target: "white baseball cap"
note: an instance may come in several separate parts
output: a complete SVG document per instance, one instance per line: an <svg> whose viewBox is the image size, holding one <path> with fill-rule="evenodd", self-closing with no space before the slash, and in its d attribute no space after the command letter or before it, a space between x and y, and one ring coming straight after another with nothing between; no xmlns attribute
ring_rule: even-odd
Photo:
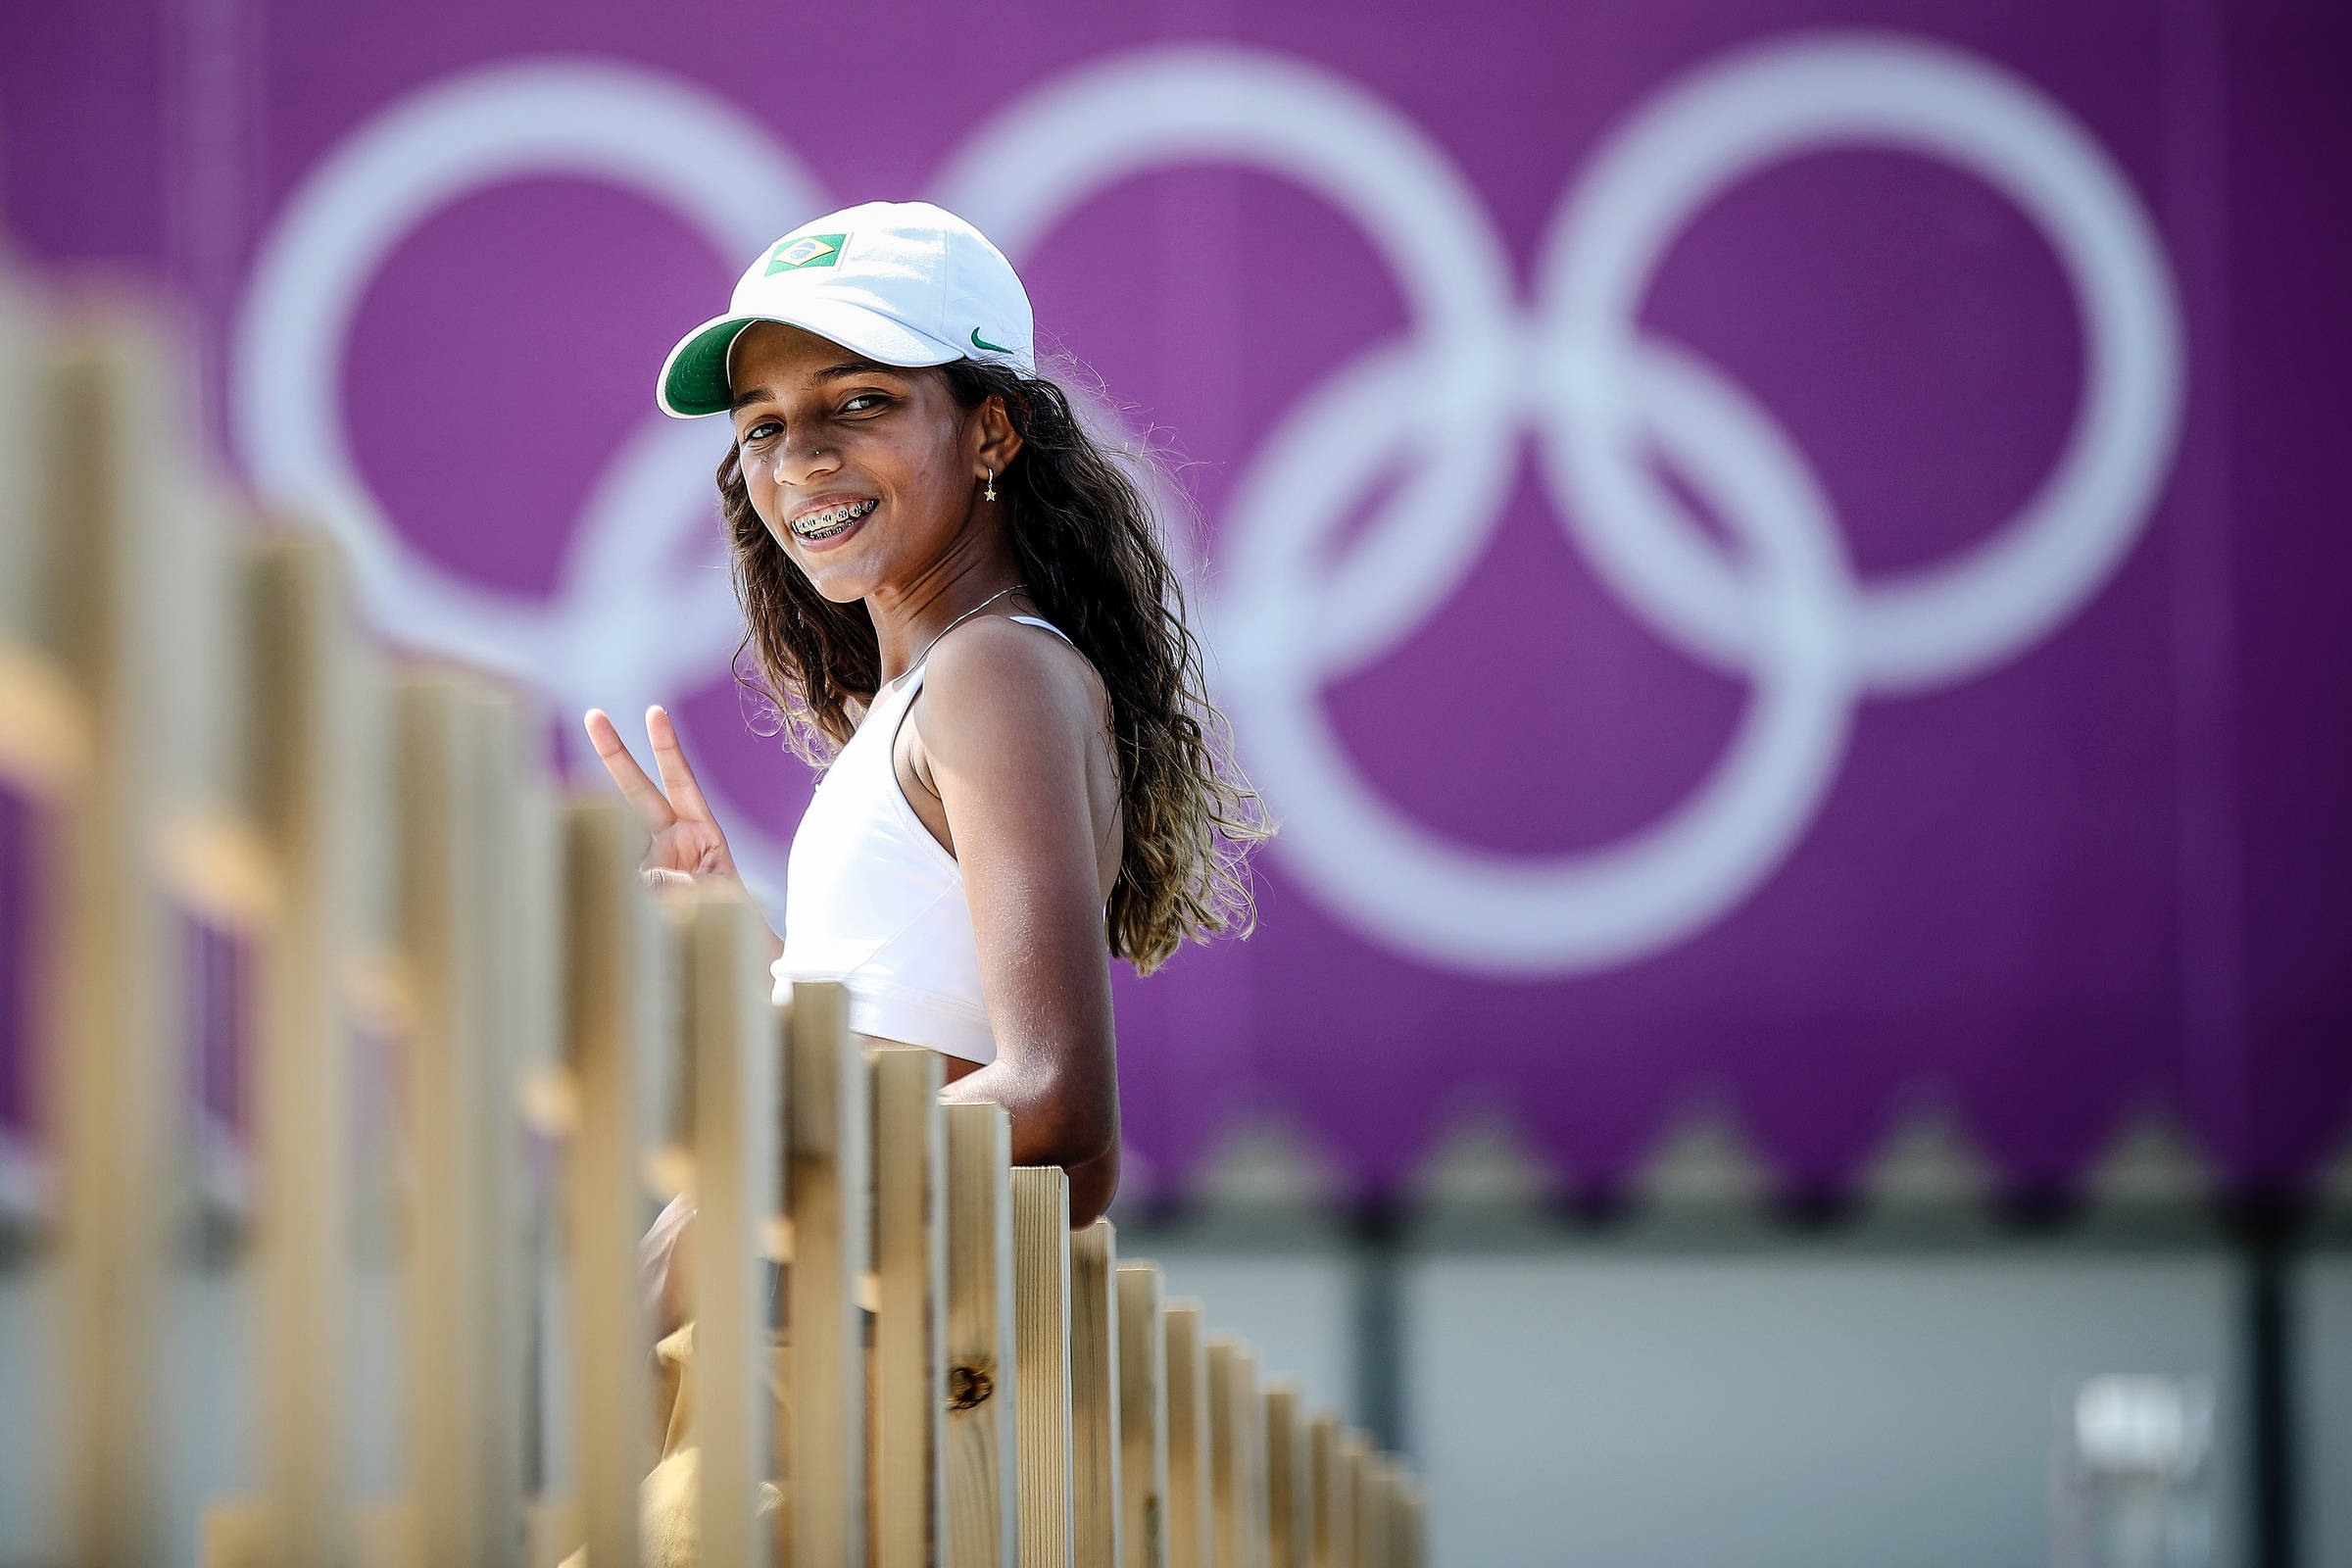
<svg viewBox="0 0 2352 1568"><path fill-rule="evenodd" d="M834 212L792 230L753 263L734 288L729 311L687 333L667 355L656 391L661 409L675 417L692 417L725 412L730 406L729 357L736 338L752 321L770 320L802 327L878 363L904 367L939 365L964 358L1007 364L1024 373L1034 373L1034 326L1030 302L1008 260L972 225L934 204L871 202Z"/></svg>

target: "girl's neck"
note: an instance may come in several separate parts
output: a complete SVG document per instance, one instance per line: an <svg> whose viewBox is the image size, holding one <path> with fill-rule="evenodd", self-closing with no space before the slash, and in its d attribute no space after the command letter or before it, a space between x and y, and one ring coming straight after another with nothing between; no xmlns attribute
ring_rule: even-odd
<svg viewBox="0 0 2352 1568"><path fill-rule="evenodd" d="M869 596L866 607L876 630L881 679L886 685L904 675L957 619L979 609L1026 609L1017 563L1007 559L981 559L953 564L909 592Z"/></svg>

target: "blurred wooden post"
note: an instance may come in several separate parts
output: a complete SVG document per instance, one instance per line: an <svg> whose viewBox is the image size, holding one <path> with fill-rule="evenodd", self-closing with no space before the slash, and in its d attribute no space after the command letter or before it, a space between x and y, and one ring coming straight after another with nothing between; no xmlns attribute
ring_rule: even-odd
<svg viewBox="0 0 2352 1568"><path fill-rule="evenodd" d="M640 1162L651 1130L651 1085L665 1007L662 954L653 908L637 882L639 829L619 799L600 795L569 802L564 814L564 1056L576 1098L576 1122L566 1158L574 1491L589 1565L638 1562L638 1485L651 1463L649 1339L637 1253L644 1200Z"/></svg>
<svg viewBox="0 0 2352 1568"><path fill-rule="evenodd" d="M1122 1560L1118 1353L1119 1332L1115 1229L1109 1220L1100 1218L1071 1237L1071 1320L1073 1548L1077 1561L1115 1566Z"/></svg>
<svg viewBox="0 0 2352 1568"><path fill-rule="evenodd" d="M1019 1434L1020 1561L1023 1568L1071 1568L1073 1527L1070 1318L1070 1245L1066 1173L1057 1166L1024 1166L1012 1171L1013 1242Z"/></svg>
<svg viewBox="0 0 2352 1568"><path fill-rule="evenodd" d="M864 1568L866 1379L858 1282L866 1267L868 1241L867 1068L859 1046L847 1027L847 991L835 982L798 982L789 1004L786 1180L792 1241L788 1285L790 1439L784 1461L792 1568Z"/></svg>
<svg viewBox="0 0 2352 1568"><path fill-rule="evenodd" d="M274 865L275 899L259 952L261 1003L255 1039L256 1243L260 1294L256 1359L264 1380L265 1560L287 1565L338 1561L350 1549L344 1426L348 1387L353 1204L348 1123L320 1109L352 1103L352 1027L342 991L355 956L357 872L360 833L354 730L362 720L361 648L347 604L339 560L325 540L288 531L258 540L246 550L244 686L251 693L248 808Z"/></svg>
<svg viewBox="0 0 2352 1568"><path fill-rule="evenodd" d="M1265 1405L1258 1373L1258 1358L1255 1349L1246 1345L1237 1360L1235 1409L1237 1433L1241 1455L1239 1498L1242 1506L1243 1568L1266 1568L1269 1559L1268 1546L1269 1513Z"/></svg>
<svg viewBox="0 0 2352 1568"><path fill-rule="evenodd" d="M480 1146L473 1202L479 1210L478 1328L483 1375L477 1425L468 1437L479 1472L481 1562L517 1564L522 1541L527 1325L533 1271L527 1215L521 1089L525 1043L531 1009L528 919L537 900L527 881L534 868L528 843L533 787L519 707L509 693L477 682L467 692L474 730L472 789L478 850L468 894L477 906L482 951L477 957L478 1058L468 1065L478 1082Z"/></svg>
<svg viewBox="0 0 2352 1568"><path fill-rule="evenodd" d="M1166 1398L1168 1414L1168 1472L1167 1508L1170 1568L1211 1568L1216 1562L1213 1545L1212 1466L1209 1455L1210 1420L1205 1340L1201 1305L1195 1300L1172 1300L1165 1304L1163 1319L1166 1358Z"/></svg>
<svg viewBox="0 0 2352 1568"><path fill-rule="evenodd" d="M1019 1501L1008 1115L1000 1104L977 1102L945 1105L948 1149L949 1278L947 1460L948 1533L942 1559L947 1568L1013 1568L1017 1560Z"/></svg>
<svg viewBox="0 0 2352 1568"><path fill-rule="evenodd" d="M1263 1462L1263 1408L1256 1385L1254 1353L1239 1341L1220 1337L1208 1346L1208 1396L1212 1490L1212 1523L1218 1568L1263 1568L1265 1549L1265 1478Z"/></svg>
<svg viewBox="0 0 2352 1568"><path fill-rule="evenodd" d="M1271 1384L1264 1393L1265 1470L1268 1506L1268 1551L1270 1568L1309 1568L1311 1472L1299 1392L1294 1384Z"/></svg>
<svg viewBox="0 0 2352 1568"><path fill-rule="evenodd" d="M696 1238L691 1249L696 1318L691 1434L699 1450L701 1561L757 1568L767 1561L767 1532L760 1517L760 1488L770 1472L765 1438L769 1422L767 1329L760 1238L775 1204L778 1026L760 959L759 925L749 905L732 896L699 898L691 907L688 963Z"/></svg>
<svg viewBox="0 0 2352 1568"><path fill-rule="evenodd" d="M1393 1495L1390 1465L1386 1453L1373 1450L1362 1476L1362 1490L1358 1497L1359 1557L1365 1568L1391 1568L1391 1518Z"/></svg>
<svg viewBox="0 0 2352 1568"><path fill-rule="evenodd" d="M1349 1430L1343 1451L1349 1512L1350 1568L1382 1568L1379 1547L1382 1536L1377 1515L1379 1499L1376 1488L1377 1460L1362 1433Z"/></svg>
<svg viewBox="0 0 2352 1568"><path fill-rule="evenodd" d="M162 475L158 459L181 454L182 410L172 404L160 340L122 321L100 319L71 330L34 402L46 421L36 453L45 489L34 528L50 570L40 605L50 652L74 699L80 763L43 820L40 886L55 891L57 915L43 934L47 1127L55 1151L61 1276L63 1559L99 1568L155 1561L166 1486L157 1421L162 1387L158 1317L170 1226L176 1207L171 1177L182 1071L164 995L183 972L150 859L166 760L156 721L167 661L192 652L164 647L169 595L201 592L202 583L175 579L173 527L188 519L187 469Z"/></svg>
<svg viewBox="0 0 2352 1568"><path fill-rule="evenodd" d="M1309 1462L1312 1470L1310 1560L1313 1568L1353 1568L1352 1505L1343 1425L1338 1415L1327 1412L1317 1415L1309 1425Z"/></svg>
<svg viewBox="0 0 2352 1568"><path fill-rule="evenodd" d="M1240 1477L1233 1406L1235 1359L1240 1348L1237 1341L1221 1335L1209 1341L1206 1353L1209 1477L1212 1560L1216 1568L1248 1568L1240 1543L1239 1499Z"/></svg>
<svg viewBox="0 0 2352 1568"><path fill-rule="evenodd" d="M427 1563L482 1561L491 1529L478 1443L486 1414L490 1333L481 1311L493 1219L482 1204L491 1104L481 1069L490 1044L484 1037L483 910L474 874L484 852L483 813L476 789L482 729L465 684L446 672L419 672L404 678L400 691L400 927L413 1008L401 1072L411 1177L406 1226L408 1472L416 1554Z"/></svg>
<svg viewBox="0 0 2352 1568"><path fill-rule="evenodd" d="M1427 1516L1426 1495L1419 1481L1406 1477L1399 1477L1396 1490L1396 1540L1392 1556L1393 1568L1428 1568Z"/></svg>
<svg viewBox="0 0 2352 1568"><path fill-rule="evenodd" d="M874 1349L873 1519L869 1522L875 1568L920 1568L939 1560L944 1495L945 1336L947 1268L947 1148L940 1095L945 1070L940 1055L925 1049L884 1048L873 1058L873 1140L875 1174L875 1264L878 1294Z"/></svg>
<svg viewBox="0 0 2352 1568"><path fill-rule="evenodd" d="M518 1113L514 1264L519 1293L511 1352L516 1365L516 1477L525 1531L522 1560L533 1568L553 1549L559 1535L578 1544L578 1516L572 1492L553 1493L548 1461L554 1438L547 1428L551 1388L564 1386L550 1359L562 1344L547 1333L558 1293L565 1212L564 1144L578 1132L579 1085L567 1072L564 1034L565 854L563 798L557 780L537 763L538 725L527 719L514 729L523 782L513 815L516 844L514 893L508 902L515 935L504 959L514 971L505 996L514 1012L511 1101Z"/></svg>
<svg viewBox="0 0 2352 1568"><path fill-rule="evenodd" d="M1121 1263L1116 1270L1119 1352L1118 1356L1122 1568L1165 1568L1169 1561L1166 1497L1168 1493L1166 1359L1161 1272L1155 1263Z"/></svg>
<svg viewBox="0 0 2352 1568"><path fill-rule="evenodd" d="M1380 1543L1376 1560L1381 1568L1398 1568L1401 1544L1399 1529L1403 1511L1400 1472L1394 1455L1382 1453L1376 1467L1377 1516L1380 1527Z"/></svg>

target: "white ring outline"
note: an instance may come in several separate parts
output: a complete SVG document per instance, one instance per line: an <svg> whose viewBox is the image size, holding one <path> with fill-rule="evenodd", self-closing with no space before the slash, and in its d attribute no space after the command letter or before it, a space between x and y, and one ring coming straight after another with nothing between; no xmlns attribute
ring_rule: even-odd
<svg viewBox="0 0 2352 1568"><path fill-rule="evenodd" d="M1360 87L1329 72L1271 54L1234 47L1187 45L1145 49L1097 61L1024 97L973 134L934 182L942 204L972 219L1018 260L1082 201L1121 180L1161 168L1204 162L1229 162L1287 178L1326 199L1356 220L1402 288L1415 324L1411 338L1427 367L1406 390L1415 408L1409 437L1421 463L1357 542L1329 600L1348 608L1317 618L1316 634L1330 672L1364 664L1443 604L1466 573L1510 479L1515 433L1493 415L1519 356L1509 334L1517 316L1509 263L1498 236L1445 154L1409 122Z"/></svg>
<svg viewBox="0 0 2352 1568"><path fill-rule="evenodd" d="M353 318L373 275L410 229L450 201L485 185L541 175L594 176L679 212L727 258L768 242L781 219L821 208L822 189L759 124L696 88L640 71L582 61L534 61L470 71L410 94L369 119L308 172L269 232L255 264L238 321L231 392L234 436L248 470L262 491L313 510L349 551L368 607L395 634L516 675L548 679L584 647L621 642L613 615L662 626L674 644L679 620L649 606L641 574L618 599L563 594L545 602L483 589L454 576L411 547L391 525L350 458L338 378ZM640 561L666 559L679 514L674 508L660 529L622 528L617 542L574 539L590 558L615 549ZM628 458L679 472L697 446L675 434L643 438L622 449ZM589 502L584 518L643 523L602 491ZM616 489L640 496L649 487L621 473ZM701 609L710 596L688 585L688 607ZM640 650L662 664L662 637ZM608 584L622 574L605 570L587 579Z"/></svg>
<svg viewBox="0 0 2352 1568"><path fill-rule="evenodd" d="M2143 529L2168 467L2181 410L2180 326L2161 244L2112 159L2066 115L2013 75L1948 47L1879 35L1832 35L1759 46L1703 69L1652 99L1594 158L1550 225L1540 266L1549 407L1568 412L1544 451L1551 489L1596 569L1668 639L1719 668L1740 669L1748 632L1734 568L1642 466L1641 415L1620 395L1638 337L1640 298L1677 231L1726 186L1777 161L1836 144L1884 144L1941 160L1984 179L2021 208L2054 249L2085 326L2084 383L2068 444L2039 488L2011 519L1950 560L1861 587L1854 646L1866 687L1891 694L1965 680L2044 637L2104 583Z"/></svg>
<svg viewBox="0 0 2352 1568"><path fill-rule="evenodd" d="M1674 416L1660 422L1670 453L1751 551L1746 575L1761 606L1753 699L1708 779L1685 802L1636 834L1595 850L1548 858L1507 857L1446 843L1401 815L1361 781L1330 727L1297 606L1312 593L1318 537L1345 516L1350 490L1377 474L1390 433L1382 418L1401 406L1393 383L1415 368L1393 350L1361 360L1308 398L1236 497L1235 517L1253 550L1236 567L1217 630L1230 667L1249 674L1227 684L1227 705L1251 741L1250 763L1270 799L1289 811L1280 843L1288 866L1364 934L1450 968L1507 978L1543 978L1615 967L1711 922L1769 875L1812 818L1843 754L1853 699L1844 639L1851 580L1824 495L1767 418L1701 361L1654 347L1642 368L1645 398Z"/></svg>

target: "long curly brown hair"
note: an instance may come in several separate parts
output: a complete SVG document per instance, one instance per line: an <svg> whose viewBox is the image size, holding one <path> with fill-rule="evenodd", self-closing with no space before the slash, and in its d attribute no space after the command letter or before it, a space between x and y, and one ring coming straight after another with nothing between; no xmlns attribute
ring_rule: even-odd
<svg viewBox="0 0 2352 1568"><path fill-rule="evenodd" d="M1093 664L1107 689L1122 806L1123 854L1106 911L1108 950L1148 975L1188 940L1249 933L1255 920L1245 851L1272 833L1259 799L1231 762L1229 729L1206 694L1200 647L1186 622L1183 585L1167 560L1154 508L1122 462L1150 463L1149 451L1112 452L1087 432L1056 381L967 359L939 367L958 404L969 411L998 396L1023 445L997 484L1008 504L1011 535L1028 596ZM870 703L880 681L877 637L863 601L827 601L790 560L752 506L731 442L716 473L746 629L737 676L779 713L784 742L812 765L824 764L856 728L849 705Z"/></svg>

